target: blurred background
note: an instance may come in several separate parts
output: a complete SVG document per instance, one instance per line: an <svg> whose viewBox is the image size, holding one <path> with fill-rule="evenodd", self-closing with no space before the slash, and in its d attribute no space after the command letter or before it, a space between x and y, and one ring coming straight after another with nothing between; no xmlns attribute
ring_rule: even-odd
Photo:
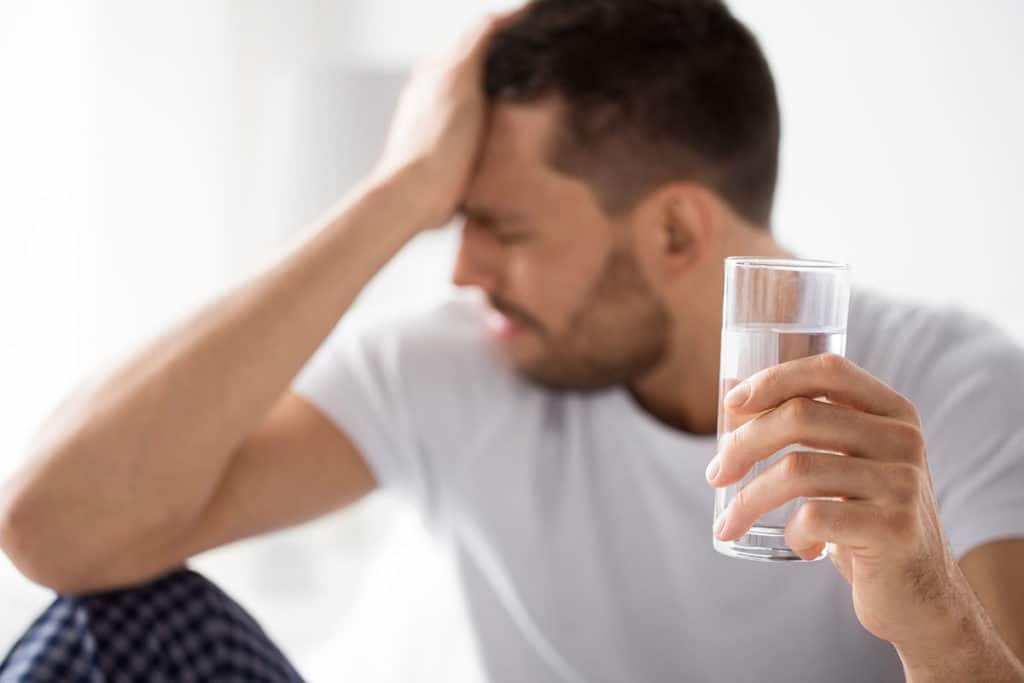
<svg viewBox="0 0 1024 683"><path fill-rule="evenodd" d="M269 260L364 173L379 150L398 90L413 62L455 39L486 12L515 5L497 0L185 0L143 3L126 0L0 0L0 480L19 466L41 421L86 375L119 360L157 332ZM1019 0L937 3L927 0L817 0L735 0L730 4L760 39L777 78L784 119L782 170L774 227L784 243L805 256L839 258L850 262L857 282L922 300L964 306L992 319L1024 342L1021 194L1024 152L1023 5ZM452 565L407 507L377 494L358 507L304 527L206 553L193 563L248 607L310 681L482 680ZM419 237L373 282L350 315L361 325L420 308L444 294L457 233L451 228ZM4 652L52 596L26 580L0 554L0 652Z"/></svg>

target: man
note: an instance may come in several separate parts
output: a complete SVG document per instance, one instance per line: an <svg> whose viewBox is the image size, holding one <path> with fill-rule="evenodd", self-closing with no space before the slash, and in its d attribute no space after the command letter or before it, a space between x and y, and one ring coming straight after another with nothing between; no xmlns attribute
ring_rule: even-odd
<svg viewBox="0 0 1024 683"><path fill-rule="evenodd" d="M777 366L732 389L725 404L747 421L715 454L723 258L730 255L787 256L769 232L780 126L771 75L755 41L721 3L705 0L536 0L519 13L498 19L449 57L420 71L403 97L387 151L377 169L311 235L259 276L171 331L118 371L72 397L49 424L34 457L6 488L0 543L26 576L68 594L138 587L205 549L316 517L358 500L378 486L402 492L452 544L489 678L496 681L997 681L1024 680L1024 416L1024 353L992 326L960 313L912 306L858 289L851 304L849 358L817 356ZM483 292L362 337L328 333L370 277L417 232L443 224L457 213L466 218L454 281ZM736 539L762 514L795 497L810 497L786 528L786 541L806 558L829 544L831 562L770 566L718 556L711 548L711 487L737 482L752 464L793 442L846 454L786 457L748 485L713 533Z"/></svg>

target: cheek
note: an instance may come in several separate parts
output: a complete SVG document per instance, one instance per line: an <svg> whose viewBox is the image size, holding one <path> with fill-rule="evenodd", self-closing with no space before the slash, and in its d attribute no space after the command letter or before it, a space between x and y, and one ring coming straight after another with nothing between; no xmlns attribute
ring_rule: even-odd
<svg viewBox="0 0 1024 683"><path fill-rule="evenodd" d="M589 272L589 268L570 256L554 250L544 251L537 249L531 251L525 250L509 258L505 284L508 297L536 318L552 333L557 334L562 331L586 294Z"/></svg>

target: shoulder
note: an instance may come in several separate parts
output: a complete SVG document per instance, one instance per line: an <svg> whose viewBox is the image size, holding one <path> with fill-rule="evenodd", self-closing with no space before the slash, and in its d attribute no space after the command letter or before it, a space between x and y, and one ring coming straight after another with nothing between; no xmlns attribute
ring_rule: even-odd
<svg viewBox="0 0 1024 683"><path fill-rule="evenodd" d="M506 363L484 327L485 304L468 292L455 292L420 312L364 327L348 341L357 355L355 362L365 364L384 381L403 393L403 399L418 408L439 404L469 404L479 399L492 404L510 395L520 395L530 387Z"/></svg>
<svg viewBox="0 0 1024 683"><path fill-rule="evenodd" d="M999 326L976 314L954 305L921 304L885 296L875 292L861 292L851 304L848 352L850 358L914 402L920 416L939 493L985 470L1004 471L1017 470L1024 461L1024 348Z"/></svg>
<svg viewBox="0 0 1024 683"><path fill-rule="evenodd" d="M979 315L955 305L924 303L899 298L862 287L851 298L847 354L852 360L915 401L933 402L942 395L948 395L955 385L984 381L994 383L994 387L1024 387L1024 348L999 326Z"/></svg>

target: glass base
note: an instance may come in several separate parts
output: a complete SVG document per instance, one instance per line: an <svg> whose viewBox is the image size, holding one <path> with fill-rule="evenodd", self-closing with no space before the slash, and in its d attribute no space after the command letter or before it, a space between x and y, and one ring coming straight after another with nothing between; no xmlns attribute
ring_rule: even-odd
<svg viewBox="0 0 1024 683"><path fill-rule="evenodd" d="M766 562L804 562L820 560L828 556L827 547L818 556L808 560L803 559L787 546L784 540L784 528L758 526L754 526L747 534L738 539L731 541L722 541L713 536L713 546L716 551L726 556L743 559Z"/></svg>

